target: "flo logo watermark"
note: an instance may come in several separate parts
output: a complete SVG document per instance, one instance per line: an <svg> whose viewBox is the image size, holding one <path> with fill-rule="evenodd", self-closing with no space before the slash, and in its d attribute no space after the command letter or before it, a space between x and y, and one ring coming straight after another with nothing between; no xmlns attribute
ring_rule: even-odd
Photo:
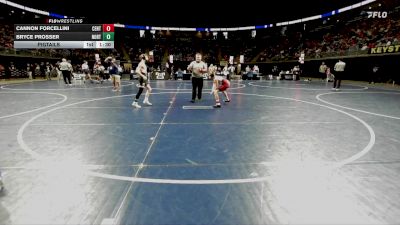
<svg viewBox="0 0 400 225"><path fill-rule="evenodd" d="M388 15L386 11L367 11L368 17L369 18L387 18L387 14Z"/></svg>

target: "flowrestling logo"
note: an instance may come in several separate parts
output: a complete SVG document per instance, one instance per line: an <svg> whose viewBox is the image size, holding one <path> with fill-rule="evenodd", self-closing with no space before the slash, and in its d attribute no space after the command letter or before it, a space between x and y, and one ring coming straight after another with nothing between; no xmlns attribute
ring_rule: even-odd
<svg viewBox="0 0 400 225"><path fill-rule="evenodd" d="M368 17L369 18L387 18L388 13L385 11L367 11Z"/></svg>

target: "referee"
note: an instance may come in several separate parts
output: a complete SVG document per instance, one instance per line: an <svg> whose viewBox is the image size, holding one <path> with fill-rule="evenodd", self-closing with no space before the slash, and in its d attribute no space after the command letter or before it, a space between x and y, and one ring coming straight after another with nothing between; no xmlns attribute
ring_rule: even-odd
<svg viewBox="0 0 400 225"><path fill-rule="evenodd" d="M197 95L198 100L201 100L202 95L203 81L203 73L207 73L207 65L202 61L202 56L200 53L196 53L195 58L196 60L191 62L187 68L190 71L192 71L192 98L191 102L194 103Z"/></svg>

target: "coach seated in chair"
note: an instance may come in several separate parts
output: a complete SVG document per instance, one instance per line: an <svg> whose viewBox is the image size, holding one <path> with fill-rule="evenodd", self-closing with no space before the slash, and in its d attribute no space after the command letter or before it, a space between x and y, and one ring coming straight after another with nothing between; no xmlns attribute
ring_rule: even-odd
<svg viewBox="0 0 400 225"><path fill-rule="evenodd" d="M247 73L247 79L249 80L253 80L255 78L256 74L255 75L253 71L251 71Z"/></svg>
<svg viewBox="0 0 400 225"><path fill-rule="evenodd" d="M178 68L178 70L175 74L174 76L175 80L181 79L182 81L183 77L184 72L180 69L182 68Z"/></svg>
<svg viewBox="0 0 400 225"><path fill-rule="evenodd" d="M300 68L297 64L293 69L292 71L293 75L293 80L300 80Z"/></svg>
<svg viewBox="0 0 400 225"><path fill-rule="evenodd" d="M260 76L261 76L259 69L260 68L256 65L254 65L253 68L253 75L252 79L255 80L260 80Z"/></svg>

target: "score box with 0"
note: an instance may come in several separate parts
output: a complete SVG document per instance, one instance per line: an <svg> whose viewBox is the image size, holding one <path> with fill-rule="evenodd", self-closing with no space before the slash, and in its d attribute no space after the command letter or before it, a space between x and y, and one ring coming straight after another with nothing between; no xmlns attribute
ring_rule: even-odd
<svg viewBox="0 0 400 225"><path fill-rule="evenodd" d="M114 32L103 32L102 35L102 40L105 41L114 41Z"/></svg>
<svg viewBox="0 0 400 225"><path fill-rule="evenodd" d="M103 32L114 32L114 24L103 24Z"/></svg>

